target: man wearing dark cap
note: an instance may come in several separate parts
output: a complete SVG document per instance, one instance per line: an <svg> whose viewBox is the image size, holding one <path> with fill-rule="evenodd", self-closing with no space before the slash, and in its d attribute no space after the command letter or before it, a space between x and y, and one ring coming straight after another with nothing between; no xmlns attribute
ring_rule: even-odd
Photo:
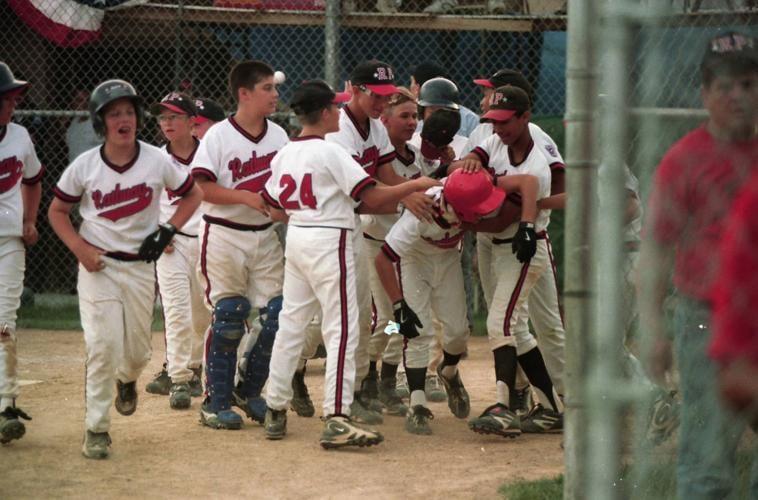
<svg viewBox="0 0 758 500"><path fill-rule="evenodd" d="M550 266L550 251L546 238L546 230L549 223L550 210L540 209L533 224L519 223L521 208L505 206L495 218L477 224L473 230L491 233L492 255L493 292L489 305L487 329L495 364L496 384L496 403L486 408L479 417L470 420L469 426L474 432L507 436L516 436L523 432L559 432L562 428L562 403L555 389L536 339L529 331L527 303L533 288ZM548 160L540 148L535 147L529 128L531 102L529 96L520 88L508 85L494 89L490 97L489 109L481 119L493 122L494 133L460 162L451 165L469 170L487 169L495 176L525 174L535 176L539 182L538 198L540 206L550 197L550 184L551 174ZM521 366L534 387L538 402L529 414L523 418L517 413L516 374L517 365ZM522 232L529 232L529 240L536 250L529 259L511 252L511 243Z"/></svg>
<svg viewBox="0 0 758 500"><path fill-rule="evenodd" d="M201 139L212 125L225 119L226 115L222 107L217 101L206 98L197 98L194 102L197 112L192 125L192 135L198 139Z"/></svg>
<svg viewBox="0 0 758 500"><path fill-rule="evenodd" d="M198 259L198 244L197 240L201 218L200 212L196 211L190 219L167 247L156 265L159 293L165 319L164 335L165 333L166 360L163 368L145 388L148 393L168 395L171 409L185 409L191 406L191 396L198 397L202 395L200 372L204 334L210 323L210 315L203 301L203 289L195 269ZM150 107L151 114L158 120L161 131L167 142L161 149L169 161L179 169L188 173L199 142L192 134L192 124L197 112L193 99L184 93L172 92ZM165 190L161 194L161 221L167 221L173 214L177 198L175 193Z"/></svg>
<svg viewBox="0 0 758 500"><path fill-rule="evenodd" d="M642 287L640 295L641 318L654 339L650 367L652 375L660 381L671 367L672 342L680 373L681 408L677 479L677 492L680 498L730 498L736 483L736 450L745 425L724 407L717 393L718 365L706 356L710 339L714 289L721 276L716 251L725 238L726 217L735 198L751 174L758 173L758 57L755 37L730 31L708 41L701 65L701 95L708 114L707 121L674 144L662 160L654 176L640 262ZM669 332L664 327L662 305L667 294L672 271L676 293L673 322ZM729 290L729 300L747 307L744 299ZM746 267L741 274L754 275L755 269ZM751 492L755 494L757 477L753 477Z"/></svg>
<svg viewBox="0 0 758 500"><path fill-rule="evenodd" d="M41 194L41 182L44 170L36 154L30 135L24 127L11 122L16 105L29 86L28 82L16 79L7 64L0 62L0 211L3 215L0 227L0 316L0 444L23 437L26 428L21 419L30 420L29 416L15 405L19 390L17 375L16 332L16 316L22 294L25 263L25 247L35 245L38 239L36 223Z"/></svg>
<svg viewBox="0 0 758 500"><path fill-rule="evenodd" d="M323 406L325 421L320 443L324 448L377 445L383 440L382 434L358 426L353 404L357 349L360 343L358 293L356 287L359 280L354 242L363 240L354 236L360 220L355 215L355 203L361 203L361 211L393 206L405 195L437 185L436 181L423 177L390 187L380 184L340 146L324 139L326 135L336 133L341 125L341 114L337 105L350 99L349 93L335 94L324 81L305 81L295 91L290 105L302 126L302 132L280 151L271 163L272 173L262 193L275 219L288 222L283 308L279 316L279 329L273 345L266 401L267 408L264 426L267 439L278 440L286 435L286 412L293 396L292 380L304 345L307 325L318 311L322 310L322 333L327 351Z"/></svg>
<svg viewBox="0 0 758 500"><path fill-rule="evenodd" d="M435 78L444 78L453 81L446 70L438 64L430 62L422 62L415 67L412 71L410 89L419 100L421 87L428 81ZM470 109L457 102L459 111L461 116L461 125L456 134L465 137L469 137L471 133L479 124L479 116ZM423 127L423 116L416 129L420 132Z"/></svg>
<svg viewBox="0 0 758 500"><path fill-rule="evenodd" d="M395 185L408 181L395 172L391 164L395 157L395 152L384 125L379 120L392 94L396 93L394 70L389 64L376 60L368 60L357 65L351 73L350 100L340 111L339 130L326 134L326 140L340 146L362 166L369 176L389 185ZM362 249L363 234L360 228L360 218L356 216L353 246L357 271L357 286L361 336L356 353L356 396L353 403L352 415L360 422L368 424L382 423L381 407L370 408L368 399L362 392L361 385L369 370L368 344L371 333L371 301L369 281L369 266L373 264ZM418 217L431 217L432 200L422 193L414 192L402 200L403 205Z"/></svg>

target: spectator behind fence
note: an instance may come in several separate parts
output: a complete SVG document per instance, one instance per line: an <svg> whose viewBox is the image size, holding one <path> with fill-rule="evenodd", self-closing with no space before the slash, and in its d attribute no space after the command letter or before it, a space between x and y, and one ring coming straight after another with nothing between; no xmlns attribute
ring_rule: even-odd
<svg viewBox="0 0 758 500"><path fill-rule="evenodd" d="M69 164L82 153L101 144L102 140L95 132L89 115L85 116L76 116L71 119L66 131L66 141L68 152L68 162ZM89 98L89 91L81 89L75 92L71 105L71 109L79 111L86 111Z"/></svg>
<svg viewBox="0 0 758 500"><path fill-rule="evenodd" d="M736 450L745 425L720 403L717 391L717 365L707 356L712 312L711 292L719 277L716 254L720 241L726 237L724 221L739 189L758 168L758 134L756 130L758 115L758 57L753 37L737 33L727 33L710 40L701 64L703 102L708 112L708 120L672 146L659 165L653 183L640 267L642 271L641 316L654 339L650 364L651 374L660 380L671 367L673 342L679 369L682 400L677 472L677 490L680 498L728 498L736 483ZM669 272L673 262L673 283L676 290L672 335L664 331L662 306L668 290ZM758 474L752 474L751 497L758 496Z"/></svg>

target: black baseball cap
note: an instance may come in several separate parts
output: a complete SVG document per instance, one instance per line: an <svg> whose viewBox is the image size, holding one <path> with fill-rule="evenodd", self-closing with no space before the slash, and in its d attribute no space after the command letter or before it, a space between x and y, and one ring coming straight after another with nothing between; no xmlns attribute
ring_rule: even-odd
<svg viewBox="0 0 758 500"><path fill-rule="evenodd" d="M522 113L530 110L530 101L529 97L523 89L510 85L496 88L490 97L489 104L489 110L481 119L482 122L489 121L506 121L518 113Z"/></svg>
<svg viewBox="0 0 758 500"><path fill-rule="evenodd" d="M708 40L701 64L701 71L710 71L714 73L727 72L732 73L752 70L758 70L758 44L753 36L737 32L725 32Z"/></svg>
<svg viewBox="0 0 758 500"><path fill-rule="evenodd" d="M217 101L206 98L198 98L193 102L197 111L197 114L195 118L195 123L203 123L207 121L218 122L225 119L226 115L221 105Z"/></svg>
<svg viewBox="0 0 758 500"><path fill-rule="evenodd" d="M351 84L357 86L363 86L370 90L377 95L390 95L398 92L398 88L394 84L394 70L389 64L376 60L370 60L359 64L353 70L351 76Z"/></svg>
<svg viewBox="0 0 758 500"><path fill-rule="evenodd" d="M421 87L426 81L438 77L442 77L452 81L446 69L436 63L428 62L422 62L413 69L411 73L416 83Z"/></svg>
<svg viewBox="0 0 758 500"><path fill-rule="evenodd" d="M335 93L328 83L322 80L306 80L295 89L290 104L290 106L297 115L303 115L326 108L328 105L342 103L349 101L351 96L348 92Z"/></svg>
<svg viewBox="0 0 758 500"><path fill-rule="evenodd" d="M476 79L472 81L477 85L489 88L496 88L508 85L511 85L522 89L531 97L534 93L534 89L524 75L519 71L511 69L500 69L487 79Z"/></svg>
<svg viewBox="0 0 758 500"><path fill-rule="evenodd" d="M197 111L192 99L186 94L178 92L172 92L163 97L160 102L151 105L150 111L153 115L157 115L166 110L180 114L184 114L190 116L195 116Z"/></svg>

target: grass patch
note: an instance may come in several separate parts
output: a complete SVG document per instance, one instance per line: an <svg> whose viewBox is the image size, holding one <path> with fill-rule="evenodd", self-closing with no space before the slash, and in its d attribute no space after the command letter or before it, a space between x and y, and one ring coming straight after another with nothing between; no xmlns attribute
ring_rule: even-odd
<svg viewBox="0 0 758 500"><path fill-rule="evenodd" d="M17 328L56 330L82 330L79 310L78 299L77 295L55 294L35 294L33 303L23 305L18 311ZM152 331L159 331L163 329L163 317L160 306L156 305L153 316Z"/></svg>
<svg viewBox="0 0 758 500"><path fill-rule="evenodd" d="M563 492L563 475L550 479L545 479L534 481L520 481L504 484L499 487L498 492L503 498L510 500L552 500L562 498Z"/></svg>

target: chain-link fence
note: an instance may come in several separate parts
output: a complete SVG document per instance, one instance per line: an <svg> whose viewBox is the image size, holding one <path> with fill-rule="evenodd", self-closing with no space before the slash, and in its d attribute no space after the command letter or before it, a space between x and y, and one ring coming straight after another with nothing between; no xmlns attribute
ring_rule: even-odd
<svg viewBox="0 0 758 500"><path fill-rule="evenodd" d="M17 109L16 120L28 127L46 171L41 215L51 200L51 189L73 154L93 144L85 114L87 92L104 79L119 77L131 81L149 104L175 89L218 100L230 112L234 107L225 82L229 70L239 59L254 58L265 60L288 76L280 91L281 112L277 118L285 127L292 121L285 106L296 83L308 78L328 78L340 89L355 64L371 57L392 63L399 82L409 86L412 69L421 62L433 62L445 67L460 87L464 104L478 112L481 93L471 80L490 75L500 68L516 68L524 73L536 89L535 113L562 146L560 118L564 109L565 17L553 13L562 8L561 0L506 1L507 16L498 4L463 5L454 2L433 6L440 14L423 13L430 1L378 6L398 13L375 13L375 2L320 2L316 0L193 0L173 2L127 2L128 8L110 10L121 2L11 0L0 5L0 60L6 61L18 77L31 81L32 87ZM75 260L54 235L42 215L39 221L41 240L28 254L27 285L37 292L75 290ZM162 142L156 123L149 119L141 137L156 144ZM87 17L96 6L104 16L99 26Z"/></svg>
<svg viewBox="0 0 758 500"><path fill-rule="evenodd" d="M749 466L757 448L753 434L745 431L746 421L728 411L718 392L719 368L706 352L716 329L712 301L725 265L720 256L731 204L758 165L755 114L758 98L755 69L725 74L724 79L711 83L701 80L700 65L708 46L718 52L739 50L740 43L728 36L708 45L710 39L734 31L758 37L756 2L687 2L683 5L612 1L601 3L577 1L569 6L581 9L585 19L569 18L569 56L568 137L569 197L586 196L568 209L566 229L569 274L566 284L569 332L589 332L583 339L567 334L571 380L567 404L567 498L755 498L758 493L749 483ZM746 289L729 291L729 300L747 306ZM675 143L694 130L677 152L664 161L664 155ZM704 102L721 125L701 128L707 117ZM724 127L738 127L744 109L742 136L725 133ZM754 264L741 267L747 277L758 272ZM571 36L584 23L586 39ZM671 369L665 371L669 353L674 354Z"/></svg>

